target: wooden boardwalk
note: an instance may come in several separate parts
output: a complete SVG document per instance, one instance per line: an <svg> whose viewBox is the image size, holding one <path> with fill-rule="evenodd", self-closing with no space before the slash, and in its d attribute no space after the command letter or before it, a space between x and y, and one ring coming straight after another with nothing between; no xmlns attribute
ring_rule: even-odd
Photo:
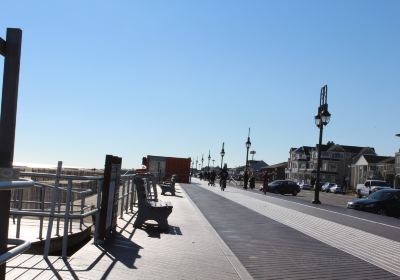
<svg viewBox="0 0 400 280"><path fill-rule="evenodd" d="M156 227L151 226L134 230L133 225L135 218L135 213L124 215L124 219L118 219L118 231L110 241L100 246L95 246L92 241L66 260L51 256L47 262L41 256L23 255L12 260L7 266L7 279L128 279L247 279L252 279L247 272L225 244L221 240L184 191L177 185L176 196L160 196L163 201L171 201L174 207L173 211L169 218L170 229L168 233L159 233Z"/></svg>

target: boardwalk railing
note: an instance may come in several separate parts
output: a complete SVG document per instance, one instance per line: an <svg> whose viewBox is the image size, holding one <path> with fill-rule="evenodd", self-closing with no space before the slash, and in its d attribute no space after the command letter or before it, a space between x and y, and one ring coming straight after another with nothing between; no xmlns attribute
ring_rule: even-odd
<svg viewBox="0 0 400 280"><path fill-rule="evenodd" d="M9 245L15 245L15 247L0 255L0 265L4 264L10 259L24 252L30 248L31 244L29 241L22 240L18 239L12 239L8 238L7 243ZM33 186L34 182L31 180L16 180L14 181L0 181L0 190L11 190L13 191L17 189L19 190L23 190L25 188L29 188Z"/></svg>
<svg viewBox="0 0 400 280"><path fill-rule="evenodd" d="M38 238L41 240L45 239L45 244L43 254L46 259L50 252L50 243L54 230L57 237L62 237L62 257L67 258L68 240L68 234L73 232L73 221L79 221L79 229L82 230L94 225L94 243L98 243L101 203L101 196L103 185L103 175L89 176L63 175L61 163L60 162L56 173L46 173L24 172L19 173L21 177L28 178L32 188L30 190L18 189L12 190L12 196L10 215L16 225L16 229L15 236L19 239L23 225L20 220L24 217L36 217L38 221ZM157 199L156 182L155 176L148 173L144 174L127 174L121 175L119 189L117 212L122 219L124 213L134 212L134 206L137 202L136 187L133 182L134 177L138 176L147 180L147 191L149 198ZM47 235L43 233L47 222Z"/></svg>

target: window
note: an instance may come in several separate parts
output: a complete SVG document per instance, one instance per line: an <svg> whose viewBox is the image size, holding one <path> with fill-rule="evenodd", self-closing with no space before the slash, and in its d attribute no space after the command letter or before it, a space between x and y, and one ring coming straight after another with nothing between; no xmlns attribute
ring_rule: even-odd
<svg viewBox="0 0 400 280"><path fill-rule="evenodd" d="M344 157L342 153L339 153L337 152L332 154L332 158L336 159L340 159Z"/></svg>

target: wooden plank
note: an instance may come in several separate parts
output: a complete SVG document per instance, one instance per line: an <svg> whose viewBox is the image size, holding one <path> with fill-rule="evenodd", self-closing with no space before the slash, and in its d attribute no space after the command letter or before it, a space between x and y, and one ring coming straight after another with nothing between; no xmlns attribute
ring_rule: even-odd
<svg viewBox="0 0 400 280"><path fill-rule="evenodd" d="M4 55L6 55L6 41L4 39L0 38L0 55L6 56Z"/></svg>

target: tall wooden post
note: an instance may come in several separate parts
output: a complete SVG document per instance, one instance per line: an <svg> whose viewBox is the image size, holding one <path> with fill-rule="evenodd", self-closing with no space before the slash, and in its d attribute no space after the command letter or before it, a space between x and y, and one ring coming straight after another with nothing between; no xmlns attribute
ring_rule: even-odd
<svg viewBox="0 0 400 280"><path fill-rule="evenodd" d="M116 228L118 208L118 203L120 180L120 173L122 161L122 158L110 155L106 155L103 186L101 198L101 206L99 226L99 240L104 241L111 233Z"/></svg>
<svg viewBox="0 0 400 280"><path fill-rule="evenodd" d="M14 151L15 133L19 79L20 61L21 50L22 32L20 29L8 28L7 30L6 41L0 38L0 54L5 57L4 62L3 81L0 126L0 169L8 169L12 167ZM0 254L6 253L7 249L9 219L10 197L11 191L2 190L0 193ZM6 265L4 264L0 266L0 279L5 279ZM2 178L0 171L0 180L6 180L6 178Z"/></svg>

